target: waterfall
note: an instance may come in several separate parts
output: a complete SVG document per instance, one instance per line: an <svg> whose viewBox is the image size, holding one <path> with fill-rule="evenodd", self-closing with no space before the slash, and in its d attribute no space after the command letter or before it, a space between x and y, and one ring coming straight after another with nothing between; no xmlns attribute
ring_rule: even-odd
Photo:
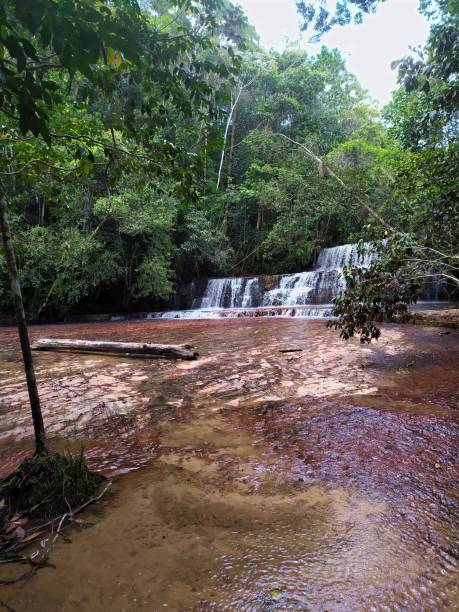
<svg viewBox="0 0 459 612"><path fill-rule="evenodd" d="M192 309L183 311L170 311L162 313L152 313L151 318L210 318L233 317L270 316L322 317L331 315L333 299L345 290L345 282L342 272L344 267L349 266L368 267L377 256L366 243L362 254L357 244L348 244L320 250L312 270L291 274L254 277L231 277L216 279L209 279L200 297L195 297L192 301ZM434 279L419 293L422 300L432 300L445 299L447 287L444 279Z"/></svg>
<svg viewBox="0 0 459 612"><path fill-rule="evenodd" d="M320 304L329 303L344 287L343 279L339 271L335 270L316 270L314 271L282 276L279 283L279 287L266 292L263 296L262 306L297 306L309 304Z"/></svg>
<svg viewBox="0 0 459 612"><path fill-rule="evenodd" d="M371 249L369 243L363 243L364 250L363 254L359 254L359 244L349 244L322 249L319 253L314 270L340 270L346 266L357 266L368 267L377 255Z"/></svg>
<svg viewBox="0 0 459 612"><path fill-rule="evenodd" d="M209 279L203 297L193 301L193 307L203 309L224 309L277 306L304 306L310 304L328 304L344 289L344 280L342 274L343 266L357 265L364 266L369 264L374 256L369 252L359 256L357 244L349 244L321 250L313 270L304 272L280 276L276 286L271 289L263 289L263 277Z"/></svg>
<svg viewBox="0 0 459 612"><path fill-rule="evenodd" d="M206 309L219 308L217 309L227 308L231 309L252 307L258 300L258 295L260 294L259 279L256 277L251 278L241 277L231 277L233 278L210 279L207 284L204 294L201 298L193 299L193 308Z"/></svg>

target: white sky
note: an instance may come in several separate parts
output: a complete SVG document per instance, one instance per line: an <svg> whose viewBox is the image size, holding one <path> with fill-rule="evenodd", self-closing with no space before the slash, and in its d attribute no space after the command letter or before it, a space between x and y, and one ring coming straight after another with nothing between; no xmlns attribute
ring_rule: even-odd
<svg viewBox="0 0 459 612"><path fill-rule="evenodd" d="M312 53L316 53L322 44L332 48L337 47L344 56L349 70L354 73L373 98L383 104L389 101L391 91L396 88L396 71L392 71L390 67L391 62L409 53L409 46L419 46L425 42L429 29L427 20L417 11L419 0L387 0L378 7L375 14L364 15L363 24L337 27L323 37L319 45L312 45L306 42L308 36L299 32L299 16L296 10L295 0L233 0L246 10L249 20L259 33L261 45L281 50L288 40L303 40L302 45Z"/></svg>

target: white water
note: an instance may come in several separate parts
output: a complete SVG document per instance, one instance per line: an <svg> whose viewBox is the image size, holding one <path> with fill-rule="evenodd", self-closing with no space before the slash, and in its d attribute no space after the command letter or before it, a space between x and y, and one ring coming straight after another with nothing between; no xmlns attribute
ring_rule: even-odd
<svg viewBox="0 0 459 612"><path fill-rule="evenodd" d="M260 292L258 278L232 277L233 278L209 279L204 295L200 298L193 300L193 308L198 309L221 308L247 308L253 306L256 301L256 297Z"/></svg>
<svg viewBox="0 0 459 612"><path fill-rule="evenodd" d="M252 316L249 309L257 309L257 316L279 316L318 317L331 316L331 301L344 289L344 280L342 276L342 267L352 265L368 265L372 258L371 253L360 257L356 243L321 250L313 270L309 271L275 277L271 277L271 285L269 289L265 287L267 277L232 277L216 279L209 279L203 295L192 300L192 310L172 311L161 313L153 313L153 318L185 318L189 319ZM311 304L310 308L304 307Z"/></svg>
<svg viewBox="0 0 459 612"><path fill-rule="evenodd" d="M320 304L329 303L340 293L344 290L344 280L342 274L343 267L353 265L368 266L372 258L371 254L359 256L357 244L350 244L321 250L313 270L280 276L276 287L270 290L263 290L261 278L233 278L209 279L204 295L193 304L194 308L208 309L210 308L227 309L270 306L303 306L309 304Z"/></svg>
<svg viewBox="0 0 459 612"><path fill-rule="evenodd" d="M276 306L288 305L293 306L309 304L323 304L331 301L345 289L345 282L341 271L346 266L354 266L358 265L364 267L369 265L374 257L369 251L362 255L358 254L358 244L348 244L321 250L313 270L294 274L281 276L278 287L264 294L262 304L267 306L271 305Z"/></svg>
<svg viewBox="0 0 459 612"><path fill-rule="evenodd" d="M208 309L175 310L163 312L152 313L146 317L149 319L204 319L237 318L264 317L286 317L309 318L330 318L332 315L332 304L319 307L312 306L310 307L274 308L253 308L227 309L212 308Z"/></svg>
<svg viewBox="0 0 459 612"><path fill-rule="evenodd" d="M370 251L368 243L364 245L366 249L363 255L358 254L358 244L348 244L324 249L322 249L319 253L314 270L340 270L346 266L354 266L358 265L364 267L368 267L375 258L375 254Z"/></svg>
<svg viewBox="0 0 459 612"><path fill-rule="evenodd" d="M359 254L358 244L347 244L330 248L322 249L319 253L313 269L309 271L271 277L232 277L208 280L203 296L192 299L192 309L159 313L152 313L151 318L184 318L188 319L248 317L253 316L289 316L315 318L331 316L333 299L345 290L345 281L342 273L345 266L368 267L375 257L368 247L363 254ZM434 284L426 290L427 299L438 299L439 285Z"/></svg>

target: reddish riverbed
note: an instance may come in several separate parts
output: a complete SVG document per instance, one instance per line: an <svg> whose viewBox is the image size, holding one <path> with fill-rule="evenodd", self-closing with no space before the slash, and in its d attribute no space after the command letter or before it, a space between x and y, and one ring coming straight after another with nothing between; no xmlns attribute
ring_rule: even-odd
<svg viewBox="0 0 459 612"><path fill-rule="evenodd" d="M458 331L405 326L385 326L381 341L369 348L355 342L343 343L321 320L240 320L137 322L34 327L31 335L83 338L193 343L201 357L192 363L53 353L35 355L47 429L55 448L85 448L91 466L117 478L115 491L98 507L86 512L85 522L66 530L70 540L59 539L50 558L57 568L44 568L28 581L0 588L0 602L19 612L33 607L35 611L172 610L458 610L459 444ZM0 472L5 475L31 448L31 428L15 330L0 328ZM1 567L0 573L10 578L17 569ZM285 347L302 348L300 353L279 353Z"/></svg>

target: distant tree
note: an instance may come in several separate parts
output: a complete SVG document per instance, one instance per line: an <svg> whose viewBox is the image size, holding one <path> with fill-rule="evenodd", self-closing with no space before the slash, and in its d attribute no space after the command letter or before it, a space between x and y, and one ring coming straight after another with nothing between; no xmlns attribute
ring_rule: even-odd
<svg viewBox="0 0 459 612"><path fill-rule="evenodd" d="M351 138L375 138L383 132L376 111L365 104L366 94L355 77L346 69L344 61L338 51L324 48L315 56L309 56L302 48L291 45L282 53L260 51L246 53L231 105L227 110L223 151L210 167L207 174L209 211L216 229L225 233L233 254L232 261L227 257L219 259L228 264L226 271L236 270L240 273L280 273L304 268L309 264L318 248L358 236L364 220L359 208L347 207L349 193L320 178L317 159L306 155L300 144L304 143L319 156L325 157Z"/></svg>

